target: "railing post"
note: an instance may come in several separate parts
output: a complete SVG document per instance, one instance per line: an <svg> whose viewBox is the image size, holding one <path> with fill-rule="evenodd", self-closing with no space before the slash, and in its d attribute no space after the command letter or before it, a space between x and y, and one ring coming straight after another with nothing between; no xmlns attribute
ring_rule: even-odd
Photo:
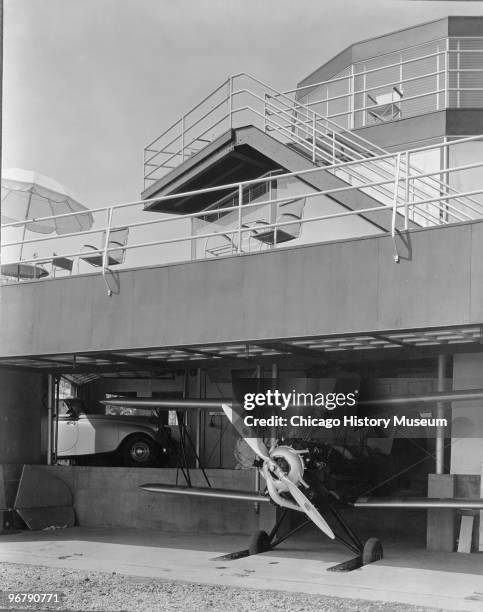
<svg viewBox="0 0 483 612"><path fill-rule="evenodd" d="M450 76L449 67L449 59L450 55L449 50L449 37L446 38L445 59L445 108L449 108L449 74Z"/></svg>
<svg viewBox="0 0 483 612"><path fill-rule="evenodd" d="M436 98L436 110L439 110L439 104L441 85L441 76L440 72L441 72L440 60L439 45L438 46L438 53L436 57L436 69L437 73L436 80L436 91L437 89Z"/></svg>
<svg viewBox="0 0 483 612"><path fill-rule="evenodd" d="M313 113L312 128L312 160L314 164L316 161L316 117L315 113Z"/></svg>
<svg viewBox="0 0 483 612"><path fill-rule="evenodd" d="M108 208L106 212L106 221L105 238L103 254L103 268L105 268L108 261L108 244L109 244L111 225L113 208Z"/></svg>
<svg viewBox="0 0 483 612"><path fill-rule="evenodd" d="M457 70L456 74L457 78L456 80L457 94L457 108L460 108L461 100L460 87L461 75L460 71L461 65L461 52L460 54L461 47L461 43L459 37L457 40Z"/></svg>
<svg viewBox="0 0 483 612"><path fill-rule="evenodd" d="M233 128L233 76L229 77L228 85L229 107L229 125L231 131Z"/></svg>
<svg viewBox="0 0 483 612"><path fill-rule="evenodd" d="M353 130L355 126L355 85L354 68L354 64L351 64L351 73L349 83L350 92L349 103L349 126L348 124L349 129Z"/></svg>
<svg viewBox="0 0 483 612"><path fill-rule="evenodd" d="M393 203L392 212L391 231L391 235L393 243L394 251L394 259L395 263L399 263L400 258L397 250L396 239L396 219L398 203L399 179L400 167L401 153L397 153L396 160L395 170Z"/></svg>
<svg viewBox="0 0 483 612"><path fill-rule="evenodd" d="M242 254L242 208L243 190L243 186L240 182L238 189L238 254Z"/></svg>
<svg viewBox="0 0 483 612"><path fill-rule="evenodd" d="M409 204L409 174L410 170L409 161L409 152L408 149L405 153L405 165L406 169L405 182L405 210L404 208L405 214L405 230L408 230L409 226L408 210Z"/></svg>
<svg viewBox="0 0 483 612"><path fill-rule="evenodd" d="M181 121L181 140L182 160L184 163L185 159L185 115L183 115Z"/></svg>
<svg viewBox="0 0 483 612"><path fill-rule="evenodd" d="M267 104L267 99L268 95L265 91L264 96L264 109L263 113L264 125L264 132L267 133L267 111L268 113Z"/></svg>
<svg viewBox="0 0 483 612"><path fill-rule="evenodd" d="M112 292L106 279L106 271L109 266L109 251L108 253L109 245L110 235L112 220L113 208L111 207L107 209L107 217L105 233L105 240L102 261L102 273L104 281L107 287L108 296L112 296Z"/></svg>

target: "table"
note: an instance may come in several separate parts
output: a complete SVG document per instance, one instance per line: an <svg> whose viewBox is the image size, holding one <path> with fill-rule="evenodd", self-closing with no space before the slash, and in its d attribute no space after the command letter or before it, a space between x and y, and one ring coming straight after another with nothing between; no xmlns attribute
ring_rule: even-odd
<svg viewBox="0 0 483 612"><path fill-rule="evenodd" d="M5 264L0 267L0 273L5 276L16 278L19 280L24 280L39 279L49 275L49 272L44 268L38 265L35 265L24 263L18 264Z"/></svg>

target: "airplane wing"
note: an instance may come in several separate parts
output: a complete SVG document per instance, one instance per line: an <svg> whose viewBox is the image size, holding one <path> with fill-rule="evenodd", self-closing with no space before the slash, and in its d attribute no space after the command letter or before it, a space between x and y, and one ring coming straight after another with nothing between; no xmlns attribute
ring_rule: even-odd
<svg viewBox="0 0 483 612"><path fill-rule="evenodd" d="M108 406L140 408L149 409L149 408L167 411L173 410L178 411L204 410L208 411L212 410L221 411L223 400L209 400L193 399L185 400L181 399L165 400L150 398L114 398L99 401L102 404Z"/></svg>
<svg viewBox="0 0 483 612"><path fill-rule="evenodd" d="M422 497L392 498L383 497L379 498L371 497L360 497L352 505L357 508L412 509L450 509L483 510L483 499L455 498L426 498ZM203 487L199 488L151 483L147 483L140 486L143 490L157 493L174 494L201 497L207 497L223 499L231 499L239 501L260 502L271 502L269 497L255 492Z"/></svg>
<svg viewBox="0 0 483 612"><path fill-rule="evenodd" d="M99 403L106 405L123 407L152 408L156 408L162 410L177 410L181 411L196 410L221 410L224 404L227 405L226 400L220 399L176 399L170 400L150 398L115 398L103 400ZM462 401L483 398L483 389L477 389L459 390L415 396L396 397L392 398L365 400L359 402L359 405L381 406L426 403L434 403L440 401Z"/></svg>
<svg viewBox="0 0 483 612"><path fill-rule="evenodd" d="M359 402L359 405L381 406L396 405L412 404L427 403L444 402L463 401L483 398L483 389L456 390L416 396L407 396L382 399L364 400Z"/></svg>
<svg viewBox="0 0 483 612"><path fill-rule="evenodd" d="M353 505L357 508L380 508L393 509L397 508L414 509L476 509L483 510L483 499L453 498L418 498L414 497L410 498L374 498L360 498L355 501Z"/></svg>
<svg viewBox="0 0 483 612"><path fill-rule="evenodd" d="M240 501L261 502L270 502L270 497L250 491L244 491L224 489L217 489L209 487L204 487L200 488L171 485L167 485L155 483L147 483L140 486L140 488L146 491L158 493L175 494L199 497L208 497L226 499L232 499Z"/></svg>

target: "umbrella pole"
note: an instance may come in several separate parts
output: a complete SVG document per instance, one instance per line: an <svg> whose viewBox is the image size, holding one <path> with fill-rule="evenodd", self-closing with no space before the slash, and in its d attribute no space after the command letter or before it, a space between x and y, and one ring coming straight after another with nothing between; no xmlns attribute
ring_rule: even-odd
<svg viewBox="0 0 483 612"><path fill-rule="evenodd" d="M23 230L22 241L20 247L19 261L23 260L22 259L23 250L24 242L26 234L26 223L24 223L23 226ZM31 206L33 187L29 190L29 196L25 217L25 219L28 219Z"/></svg>

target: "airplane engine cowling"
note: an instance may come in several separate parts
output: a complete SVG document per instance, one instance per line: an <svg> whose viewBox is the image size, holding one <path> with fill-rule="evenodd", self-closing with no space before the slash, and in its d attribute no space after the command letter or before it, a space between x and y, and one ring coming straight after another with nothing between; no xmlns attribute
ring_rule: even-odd
<svg viewBox="0 0 483 612"><path fill-rule="evenodd" d="M270 451L270 457L283 471L288 479L296 485L298 486L301 484L306 485L303 479L303 476L305 468L303 460L300 453L288 446L278 446ZM271 472L270 472L273 484L279 493L288 491L287 485L280 480Z"/></svg>

